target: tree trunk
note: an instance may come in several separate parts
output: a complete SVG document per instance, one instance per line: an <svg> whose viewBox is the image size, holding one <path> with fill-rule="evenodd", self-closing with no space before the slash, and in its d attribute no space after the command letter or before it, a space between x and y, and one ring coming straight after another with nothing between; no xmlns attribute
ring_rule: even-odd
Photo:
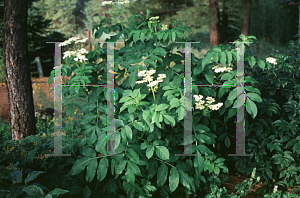
<svg viewBox="0 0 300 198"><path fill-rule="evenodd" d="M19 140L31 135L36 134L36 126L34 114L34 109L32 87L30 75L30 69L28 60L27 31L27 10L28 6L27 1L13 0L4 0L4 9L3 36L2 40L3 44L3 49L5 72L6 75L5 80L7 87L9 106L9 110L11 129L10 127L12 140Z"/></svg>
<svg viewBox="0 0 300 198"><path fill-rule="evenodd" d="M246 4L244 11L244 15L242 25L242 34L246 36L249 36L250 24L250 7L251 3L252 2L249 1L245 2L245 6ZM245 46L245 50L247 50L249 48L246 44Z"/></svg>
<svg viewBox="0 0 300 198"><path fill-rule="evenodd" d="M209 0L210 14L211 12L210 21L210 38L211 46L219 45L219 40L218 19L218 9L216 0Z"/></svg>
<svg viewBox="0 0 300 198"><path fill-rule="evenodd" d="M228 16L226 4L226 0L224 0L223 3L222 19L221 23L222 25L220 27L220 38L219 42L223 44L228 43L227 37L228 23Z"/></svg>

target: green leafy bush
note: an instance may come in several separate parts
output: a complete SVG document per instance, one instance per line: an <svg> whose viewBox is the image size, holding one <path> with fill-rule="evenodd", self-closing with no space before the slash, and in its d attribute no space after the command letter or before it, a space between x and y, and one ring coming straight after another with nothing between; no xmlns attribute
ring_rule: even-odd
<svg viewBox="0 0 300 198"><path fill-rule="evenodd" d="M156 31L156 27L161 28L162 26L151 19L147 21L150 15L149 9L145 19L138 14L128 19L130 23L128 28L124 28L122 24L105 27L110 21L106 19L101 20L100 25L94 26L95 38L100 38L103 32L108 33L117 29L121 31L115 36L111 37L110 41L116 42L122 34L126 46L115 52L115 74L119 74L115 83L115 101L116 105L115 120L115 153L122 153L124 156L105 156L97 157L96 152L106 155L106 105L107 95L104 87L91 87L87 89L79 86L63 90L64 98L63 107L67 107L67 115L73 115L75 106L85 111L90 111L80 119L80 133L85 136L81 143L82 155L74 164L69 174L75 175L80 173L87 168L86 181L91 182L96 178L100 183L107 177L113 177L122 183L128 197L134 197L137 193L138 197L149 197L151 192L159 196L167 197L176 193L180 181L185 194L195 193L197 189L209 192L220 179L216 177L223 171L228 172L227 168L224 164L225 158L217 158L207 145L216 144L216 126L221 123L226 124L230 118L236 115L234 111L237 104L236 88L201 88L201 94L199 88L193 87L193 94L205 96L207 105L204 111L196 110L193 116L193 153L201 155L187 158L174 156L183 152L183 122L185 106L183 93L184 89L183 81L184 77L183 53L171 54L172 48L181 44L175 43L178 37L184 37L183 32L190 29L184 26L177 28L178 22L174 24L175 28L171 30L163 29ZM202 60L192 57L193 69L192 76L196 84L218 84L235 84L236 69L232 66L236 64L237 56L235 49L232 45L221 45L211 49ZM75 58L69 53L65 53L66 63L62 65L62 75L70 77L68 84L106 84L107 58L107 48L104 44L103 50L95 46L97 50L88 52L86 60L79 56ZM262 102L258 90L249 85L245 87L247 91L246 110L254 119L257 114L257 108L254 102ZM150 72L154 70L154 78L158 78L158 83L152 87L150 78L148 86L137 81L143 70ZM214 99L226 102L219 110L220 115L224 115L225 123L219 118L209 119L212 113ZM221 64L224 66L229 65L227 73L214 74L211 69L222 70ZM231 144L229 137L226 133L222 140L228 148ZM246 75L245 83L257 83L252 77ZM265 63L261 60L257 60L259 68L265 68ZM86 105L79 101L80 98L88 98ZM82 64L76 61L81 58L89 62ZM50 85L54 75L53 70L49 79ZM100 58L104 59L101 64L96 61ZM241 40L247 40L247 37L241 36ZM71 39L64 43L65 45L73 41ZM141 22L132 21L137 17ZM200 101L195 97L193 103ZM202 74L204 80L200 80ZM76 74L71 77L72 72ZM74 63L73 67L68 66ZM133 90L128 90L129 86Z"/></svg>

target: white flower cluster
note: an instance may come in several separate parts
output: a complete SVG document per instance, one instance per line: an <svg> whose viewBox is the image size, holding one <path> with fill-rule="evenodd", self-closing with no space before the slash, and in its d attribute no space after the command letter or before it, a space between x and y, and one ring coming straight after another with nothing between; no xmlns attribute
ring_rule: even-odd
<svg viewBox="0 0 300 198"><path fill-rule="evenodd" d="M217 65L212 68L212 69L216 70L213 72L217 73L224 72L224 71L229 72L233 69L230 67L221 67L219 66L220 64ZM210 63L213 63L213 57L211 57L211 59Z"/></svg>
<svg viewBox="0 0 300 198"><path fill-rule="evenodd" d="M83 60L88 60L85 56L84 54L87 53L85 54L89 53L83 48L79 49L81 50L73 51L67 51L62 54L64 54L63 59L66 59L64 58L73 56L77 57L73 59L76 61L78 61L79 60L81 62L85 61Z"/></svg>
<svg viewBox="0 0 300 198"><path fill-rule="evenodd" d="M207 106L212 110L218 110L222 105L223 107L223 103L219 103L214 105L210 105L214 102L215 102L215 99L211 97L207 97L206 100L207 100L205 106L203 104L206 102L202 100L203 96L201 95L194 95L194 97L196 101L196 109L198 109L202 110Z"/></svg>
<svg viewBox="0 0 300 198"><path fill-rule="evenodd" d="M267 58L266 57L266 62L272 63L276 65L277 65L276 59L271 57Z"/></svg>
<svg viewBox="0 0 300 198"><path fill-rule="evenodd" d="M154 20L158 20L159 18L159 16L155 16L157 17L152 17L149 19L150 21Z"/></svg>
<svg viewBox="0 0 300 198"><path fill-rule="evenodd" d="M112 1L104 1L103 3L102 1L102 6L108 5L112 5L115 3ZM127 0L123 1L125 0L119 0L118 2L114 2L120 4L129 3L129 1Z"/></svg>
<svg viewBox="0 0 300 198"><path fill-rule="evenodd" d="M102 6L113 4L113 2L111 1L104 1L103 3L102 1Z"/></svg>
<svg viewBox="0 0 300 198"><path fill-rule="evenodd" d="M122 1L118 0L120 1L116 3L120 4L124 4L125 2L125 4L130 2L128 0Z"/></svg>
<svg viewBox="0 0 300 198"><path fill-rule="evenodd" d="M73 41L77 41L74 43L76 43L80 42L85 43L88 38L85 38L81 40L77 40L80 38L76 37L73 37L67 40L62 43L61 43L58 45L59 47L68 45L72 43Z"/></svg>
<svg viewBox="0 0 300 198"><path fill-rule="evenodd" d="M63 59L65 59L67 57L75 56L74 60L77 61L83 62L85 60L89 60L85 57L84 53L85 54L89 53L83 48L80 49L76 51L67 51L62 54L64 54ZM65 46L71 44L74 40L75 42L76 43L80 42L85 43L88 38L85 38L81 40L77 40L80 38L76 37L73 37L69 39L58 45L61 46Z"/></svg>
<svg viewBox="0 0 300 198"><path fill-rule="evenodd" d="M161 22L157 19L159 19L159 16L155 16L157 17L152 17L149 19L149 23L152 23Z"/></svg>
<svg viewBox="0 0 300 198"><path fill-rule="evenodd" d="M168 28L168 26L166 25L162 25L162 29L161 27L162 30L167 30Z"/></svg>
<svg viewBox="0 0 300 198"><path fill-rule="evenodd" d="M220 67L216 66L211 69L215 69L215 71L213 72L217 73L227 71L225 72L229 72L234 68L228 67L229 68L224 67Z"/></svg>
<svg viewBox="0 0 300 198"><path fill-rule="evenodd" d="M151 87L156 86L159 82L163 82L162 78L166 78L166 75L164 74L159 74L159 76L156 81L153 81L153 77L150 75L152 75L157 71L153 69L148 71L146 70L139 71L138 75L139 77L143 77L144 76L143 80L141 81L137 81L136 83L138 84L146 82L148 82L150 83L146 86Z"/></svg>

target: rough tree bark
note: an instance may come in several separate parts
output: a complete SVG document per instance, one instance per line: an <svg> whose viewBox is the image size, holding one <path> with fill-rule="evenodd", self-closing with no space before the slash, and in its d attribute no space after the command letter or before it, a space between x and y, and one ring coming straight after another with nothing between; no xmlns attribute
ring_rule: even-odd
<svg viewBox="0 0 300 198"><path fill-rule="evenodd" d="M6 76L5 80L7 87L9 106L9 110L11 129L10 127L12 140L19 140L31 135L36 134L36 126L34 112L32 85L30 75L30 69L28 60L27 31L27 9L28 7L27 0L19 1L21 0L4 0L4 10L3 35L2 39L3 45L3 52L5 71Z"/></svg>
<svg viewBox="0 0 300 198"><path fill-rule="evenodd" d="M219 45L219 38L218 21L218 12L217 1L215 0L209 0L210 14L210 38L211 46Z"/></svg>

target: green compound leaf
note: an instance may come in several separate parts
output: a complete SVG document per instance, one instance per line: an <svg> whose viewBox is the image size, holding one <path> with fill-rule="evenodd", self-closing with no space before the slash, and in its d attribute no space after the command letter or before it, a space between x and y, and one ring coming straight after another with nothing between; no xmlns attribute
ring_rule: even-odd
<svg viewBox="0 0 300 198"><path fill-rule="evenodd" d="M256 58L255 60L254 56L251 56L248 60L250 66L253 68L253 67L256 63Z"/></svg>
<svg viewBox="0 0 300 198"><path fill-rule="evenodd" d="M127 135L125 136L131 140L132 140L132 129L127 125L125 125L124 128L126 134Z"/></svg>
<svg viewBox="0 0 300 198"><path fill-rule="evenodd" d="M85 158L78 159L74 164L69 174L74 175L81 173L86 167L88 164L90 160L92 160L91 158L83 157Z"/></svg>
<svg viewBox="0 0 300 198"><path fill-rule="evenodd" d="M185 172L181 170L178 170L178 171L180 175L180 183L187 188L187 189L192 191L195 192L195 186L193 178L192 178Z"/></svg>
<svg viewBox="0 0 300 198"><path fill-rule="evenodd" d="M166 51L162 48L160 47L155 48L152 52L152 53L156 55L157 54L158 55L162 55L162 56L166 55Z"/></svg>
<svg viewBox="0 0 300 198"><path fill-rule="evenodd" d="M169 150L164 146L155 146L155 150L158 157L163 160L168 160L169 158Z"/></svg>
<svg viewBox="0 0 300 198"><path fill-rule="evenodd" d="M134 35L133 38L134 43L135 42L139 39L141 32L140 30L137 30Z"/></svg>
<svg viewBox="0 0 300 198"><path fill-rule="evenodd" d="M126 159L122 159L120 163L118 164L116 174L119 175L122 173L126 166L127 162L127 160Z"/></svg>
<svg viewBox="0 0 300 198"><path fill-rule="evenodd" d="M145 131L145 127L142 122L140 122L134 121L133 124L134 128L138 129L140 131Z"/></svg>
<svg viewBox="0 0 300 198"><path fill-rule="evenodd" d="M88 162L86 176L86 180L87 182L91 182L94 178L96 173L97 163L97 159L95 158L93 158Z"/></svg>
<svg viewBox="0 0 300 198"><path fill-rule="evenodd" d="M147 147L146 154L147 158L149 159L153 156L154 150L154 148L153 144L151 144Z"/></svg>
<svg viewBox="0 0 300 198"><path fill-rule="evenodd" d="M179 174L176 168L174 167L172 167L171 171L170 169L169 181L169 185L170 191L171 193L175 191L177 189L179 182Z"/></svg>
<svg viewBox="0 0 300 198"><path fill-rule="evenodd" d="M167 177L168 173L168 169L165 163L162 163L160 167L158 168L157 177L157 184L159 187L165 184Z"/></svg>
<svg viewBox="0 0 300 198"><path fill-rule="evenodd" d="M218 55L220 55L220 63L224 65L225 67L226 63L226 56L225 52L222 52Z"/></svg>
<svg viewBox="0 0 300 198"><path fill-rule="evenodd" d="M246 102L246 109L249 114L251 114L253 119L256 117L257 113L257 108L255 104L252 100L247 97Z"/></svg>
<svg viewBox="0 0 300 198"><path fill-rule="evenodd" d="M231 143L230 140L228 136L226 136L225 141L225 145L228 149Z"/></svg>
<svg viewBox="0 0 300 198"><path fill-rule="evenodd" d="M128 166L127 166L133 174L140 176L142 176L141 173L140 168L134 163L130 161L128 161Z"/></svg>
<svg viewBox="0 0 300 198"><path fill-rule="evenodd" d="M26 184L30 181L34 180L37 176L43 173L45 173L45 171L32 171L34 172L30 172L27 176L25 180L25 184ZM21 183L22 179L22 175L23 174L19 175L20 177L15 181L20 181L15 183Z"/></svg>
<svg viewBox="0 0 300 198"><path fill-rule="evenodd" d="M237 98L236 93L237 95L237 88L234 88L229 94L227 100L231 100L229 101L233 100Z"/></svg>
<svg viewBox="0 0 300 198"><path fill-rule="evenodd" d="M155 109L155 111L162 111L168 108L170 106L167 104L162 104L158 105Z"/></svg>
<svg viewBox="0 0 300 198"><path fill-rule="evenodd" d="M137 164L139 164L139 155L135 152L137 151L135 151L131 148L129 148L126 152L126 156L128 156L128 158L132 161Z"/></svg>
<svg viewBox="0 0 300 198"><path fill-rule="evenodd" d="M168 120L172 125L172 127L174 127L176 123L175 119L171 116L169 115L163 115L164 119Z"/></svg>
<svg viewBox="0 0 300 198"><path fill-rule="evenodd" d="M227 63L230 64L232 60L232 53L229 51L224 52L226 53L227 57Z"/></svg>
<svg viewBox="0 0 300 198"><path fill-rule="evenodd" d="M261 102L262 102L262 99L258 94L254 93L247 93L246 96L250 98L252 101Z"/></svg>
<svg viewBox="0 0 300 198"><path fill-rule="evenodd" d="M265 67L265 62L262 60L258 59L257 62L259 67L263 69L263 72Z"/></svg>

